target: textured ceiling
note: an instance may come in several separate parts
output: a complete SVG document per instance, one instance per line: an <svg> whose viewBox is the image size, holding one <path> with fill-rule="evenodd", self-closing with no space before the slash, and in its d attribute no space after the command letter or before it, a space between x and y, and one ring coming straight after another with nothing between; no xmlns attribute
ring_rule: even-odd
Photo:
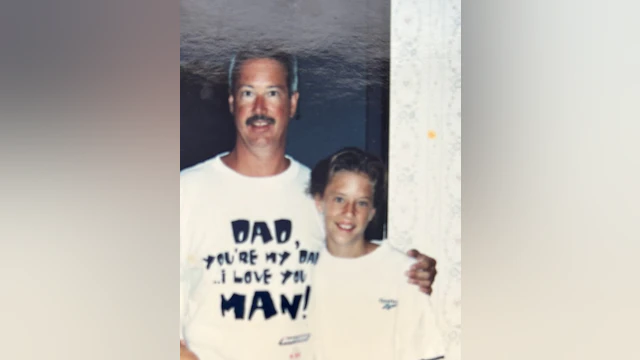
<svg viewBox="0 0 640 360"><path fill-rule="evenodd" d="M257 42L270 42L291 50L302 59L309 58L329 63L338 61L348 67L350 63L359 64L366 60L370 66L380 60L388 59L389 33L389 2L380 0L352 0L348 1L332 0L312 1L270 0L181 0L180 8L181 24L181 33L180 56L181 64L193 72L212 78L219 78L224 72L224 67L230 56L237 48Z"/></svg>

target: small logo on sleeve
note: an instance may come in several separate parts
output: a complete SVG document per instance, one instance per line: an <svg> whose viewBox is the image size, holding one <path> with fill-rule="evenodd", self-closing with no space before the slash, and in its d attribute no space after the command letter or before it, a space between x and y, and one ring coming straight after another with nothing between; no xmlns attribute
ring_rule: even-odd
<svg viewBox="0 0 640 360"><path fill-rule="evenodd" d="M397 300L387 299L381 299L383 298L379 299L379 302L383 304L382 310L390 310L398 305L398 301Z"/></svg>

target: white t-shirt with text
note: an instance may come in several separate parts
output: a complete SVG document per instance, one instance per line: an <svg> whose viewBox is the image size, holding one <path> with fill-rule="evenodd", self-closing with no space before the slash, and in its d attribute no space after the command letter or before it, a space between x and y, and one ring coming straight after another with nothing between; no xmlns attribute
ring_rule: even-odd
<svg viewBox="0 0 640 360"><path fill-rule="evenodd" d="M254 360L258 359L283 360L302 360L311 358L309 326L307 318L312 270L323 243L323 226L312 199L305 191L311 174L308 168L288 156L291 165L283 173L269 177L246 177L232 170L221 161L222 154L181 172L180 179L180 336L201 360Z"/></svg>

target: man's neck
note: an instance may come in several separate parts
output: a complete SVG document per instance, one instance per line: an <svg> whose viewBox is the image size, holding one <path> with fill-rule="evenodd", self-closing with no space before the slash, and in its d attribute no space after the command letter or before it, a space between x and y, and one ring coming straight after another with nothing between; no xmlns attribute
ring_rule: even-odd
<svg viewBox="0 0 640 360"><path fill-rule="evenodd" d="M252 151L243 147L236 146L230 153L222 158L222 161L229 167L240 174L251 177L264 177L277 175L283 172L289 167L290 161L285 156L285 152L284 148L280 149L270 149L262 151Z"/></svg>

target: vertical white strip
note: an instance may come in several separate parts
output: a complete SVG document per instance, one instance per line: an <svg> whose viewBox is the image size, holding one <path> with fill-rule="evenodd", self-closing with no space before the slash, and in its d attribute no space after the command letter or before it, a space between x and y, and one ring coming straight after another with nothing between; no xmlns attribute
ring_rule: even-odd
<svg viewBox="0 0 640 360"><path fill-rule="evenodd" d="M461 6L458 0L391 0L391 54L389 182L389 216L388 235L391 242L402 248L415 248L437 259L439 272L434 289L433 302L438 312L439 325L447 343L447 360L460 360L461 318Z"/></svg>

